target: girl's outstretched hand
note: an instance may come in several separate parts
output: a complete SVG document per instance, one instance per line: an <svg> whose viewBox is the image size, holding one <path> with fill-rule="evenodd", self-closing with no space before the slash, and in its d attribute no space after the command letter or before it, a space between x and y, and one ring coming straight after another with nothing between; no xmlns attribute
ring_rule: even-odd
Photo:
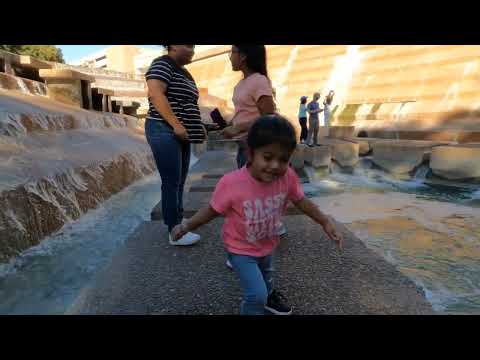
<svg viewBox="0 0 480 360"><path fill-rule="evenodd" d="M188 232L185 230L185 226L183 224L179 224L174 227L171 233L171 236L173 241L177 241Z"/></svg>
<svg viewBox="0 0 480 360"><path fill-rule="evenodd" d="M344 249L343 248L343 235L339 232L337 230L333 224L332 224L329 220L325 226L324 225L324 230L330 239L336 243L340 250Z"/></svg>

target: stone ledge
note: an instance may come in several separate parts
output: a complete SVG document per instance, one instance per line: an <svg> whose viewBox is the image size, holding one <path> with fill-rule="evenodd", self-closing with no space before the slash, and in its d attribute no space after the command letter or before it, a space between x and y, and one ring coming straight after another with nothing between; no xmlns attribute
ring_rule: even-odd
<svg viewBox="0 0 480 360"><path fill-rule="evenodd" d="M430 161L430 166L434 174L446 179L453 180L480 180L480 144L462 144L460 145L438 146L432 149Z"/></svg>
<svg viewBox="0 0 480 360"><path fill-rule="evenodd" d="M308 164L315 168L326 167L330 166L331 160L331 148L328 146L316 146L314 147L306 147L304 151L304 161Z"/></svg>
<svg viewBox="0 0 480 360"><path fill-rule="evenodd" d="M111 89L103 88L101 87L97 87L92 85L92 90L96 90L99 94L112 96L114 95L114 91Z"/></svg>
<svg viewBox="0 0 480 360"><path fill-rule="evenodd" d="M66 69L41 69L39 72L39 76L47 80L51 79L72 80L82 80L91 82L96 81L94 77L74 70Z"/></svg>
<svg viewBox="0 0 480 360"><path fill-rule="evenodd" d="M121 97L146 97L149 95L148 94L146 90L129 90L113 89L114 93L114 96Z"/></svg>
<svg viewBox="0 0 480 360"><path fill-rule="evenodd" d="M359 144L354 142L337 139L324 138L319 140L319 144L325 146L329 146L331 149L332 158L341 166L346 167L350 167L355 165L359 160Z"/></svg>
<svg viewBox="0 0 480 360"><path fill-rule="evenodd" d="M412 140L383 140L381 141L377 141L372 144L373 152L372 161L377 165L389 172L397 174L405 174L411 172L421 164L429 159L430 153L434 147L442 145L449 144L444 142L436 142Z"/></svg>
<svg viewBox="0 0 480 360"><path fill-rule="evenodd" d="M43 61L27 55L20 55L20 64L26 67L37 69L51 69L52 66L47 62Z"/></svg>

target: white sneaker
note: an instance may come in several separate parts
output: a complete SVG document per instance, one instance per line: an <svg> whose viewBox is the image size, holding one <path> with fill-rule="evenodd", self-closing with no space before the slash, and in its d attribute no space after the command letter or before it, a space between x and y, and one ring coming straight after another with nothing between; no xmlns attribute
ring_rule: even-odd
<svg viewBox="0 0 480 360"><path fill-rule="evenodd" d="M189 232L176 241L173 241L170 233L169 236L169 242L171 245L180 246L185 246L192 245L196 243L201 239L200 235L190 232Z"/></svg>
<svg viewBox="0 0 480 360"><path fill-rule="evenodd" d="M226 266L231 270L233 270L233 267L229 260L227 258L226 262Z"/></svg>

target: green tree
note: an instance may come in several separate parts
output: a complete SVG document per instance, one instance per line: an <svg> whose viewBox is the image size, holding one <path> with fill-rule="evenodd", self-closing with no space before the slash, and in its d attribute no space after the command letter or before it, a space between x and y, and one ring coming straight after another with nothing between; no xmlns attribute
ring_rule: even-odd
<svg viewBox="0 0 480 360"><path fill-rule="evenodd" d="M43 60L64 63L63 55L61 49L60 49L53 45L0 45L0 50L3 50L22 55L29 55L38 59Z"/></svg>
<svg viewBox="0 0 480 360"><path fill-rule="evenodd" d="M18 54L18 51L20 51L22 46L23 45L0 45L0 50L1 50Z"/></svg>

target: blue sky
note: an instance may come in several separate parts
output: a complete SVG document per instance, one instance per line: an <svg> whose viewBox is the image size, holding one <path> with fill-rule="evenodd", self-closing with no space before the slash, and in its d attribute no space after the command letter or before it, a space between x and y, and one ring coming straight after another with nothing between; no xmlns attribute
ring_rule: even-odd
<svg viewBox="0 0 480 360"><path fill-rule="evenodd" d="M55 45L61 49L66 63L70 63L92 53L95 53L113 45ZM142 47L158 49L160 45L136 45Z"/></svg>

